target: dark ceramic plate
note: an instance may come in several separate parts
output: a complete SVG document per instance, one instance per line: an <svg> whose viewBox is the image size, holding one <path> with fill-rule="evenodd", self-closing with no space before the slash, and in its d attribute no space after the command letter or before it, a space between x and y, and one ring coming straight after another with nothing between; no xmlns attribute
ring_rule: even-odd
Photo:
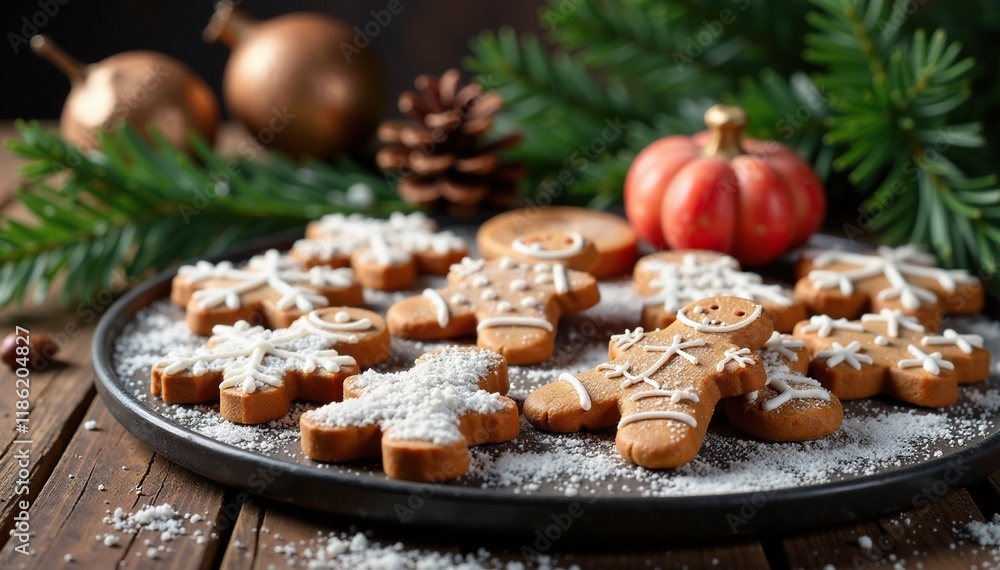
<svg viewBox="0 0 1000 570"><path fill-rule="evenodd" d="M99 392L120 423L163 456L215 481L291 504L378 521L490 533L531 535L561 521L560 535L613 537L716 536L823 525L917 506L1000 468L1000 380L995 373L984 383L964 388L960 403L947 410L922 410L880 399L845 404L845 427L826 441L808 444L773 444L751 441L717 417L701 454L690 466L671 472L652 472L624 464L614 451L613 433L546 435L522 423L522 434L513 442L473 449L473 471L456 481L434 486L386 479L377 461L345 465L318 465L300 455L294 419L268 428L242 428L237 438L211 406L183 407L165 405L147 393L148 365L123 365L132 355L123 335L155 334L147 330L184 319L182 313L165 302L174 271L163 272L120 299L101 320L92 345ZM603 305L563 322L557 354L547 368L512 368L512 396L519 400L535 386L553 379L559 370L582 370L600 363L608 335L633 325L638 305L626 281L602 285ZM996 307L992 303L989 315L953 321L950 326L987 335L987 348L1000 355L1000 329L995 325ZM395 355L383 368L401 369L433 345L394 340ZM283 234L217 258L240 261L265 248L289 246L292 237ZM369 305L383 311L396 296L381 294L368 297ZM787 278L788 262L772 267L774 276ZM845 245L830 238L820 238L824 245ZM427 278L415 290L438 282Z"/></svg>

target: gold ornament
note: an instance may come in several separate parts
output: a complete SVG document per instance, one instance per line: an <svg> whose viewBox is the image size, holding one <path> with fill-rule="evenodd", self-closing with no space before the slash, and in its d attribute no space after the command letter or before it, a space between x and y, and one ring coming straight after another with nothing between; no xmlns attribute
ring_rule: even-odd
<svg viewBox="0 0 1000 570"><path fill-rule="evenodd" d="M220 2L204 34L206 41L219 41L233 49L224 74L223 95L229 113L245 125L262 144L271 145L296 158L307 156L327 158L343 153L358 153L370 141L381 116L385 92L383 72L373 52L356 46L350 29L336 21L320 14L302 13L287 14L267 21L256 21L226 2Z"/></svg>
<svg viewBox="0 0 1000 570"><path fill-rule="evenodd" d="M145 136L150 125L155 125L171 143L189 152L187 138L190 131L195 131L210 143L214 142L219 122L219 107L209 86L186 65L164 54L146 51L123 52L93 64L81 64L63 51L48 37L39 34L31 39L31 47L36 54L48 60L67 75L71 83L71 89L61 114L60 131L64 137L84 150L97 147L97 133L115 128L123 121Z"/></svg>

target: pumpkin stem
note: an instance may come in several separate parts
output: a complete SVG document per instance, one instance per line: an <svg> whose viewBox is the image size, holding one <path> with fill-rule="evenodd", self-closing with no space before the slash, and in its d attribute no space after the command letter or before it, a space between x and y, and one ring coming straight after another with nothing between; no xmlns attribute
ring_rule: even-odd
<svg viewBox="0 0 1000 570"><path fill-rule="evenodd" d="M708 109L704 116L705 123L711 133L711 138L702 151L702 156L715 156L726 159L731 159L744 153L741 143L744 129L747 123L747 117L745 112L741 107L717 104Z"/></svg>
<svg viewBox="0 0 1000 570"><path fill-rule="evenodd" d="M259 21L236 8L232 0L221 0L215 4L215 11L209 23L203 31L203 39L207 42L220 42L233 49L254 30Z"/></svg>
<svg viewBox="0 0 1000 570"><path fill-rule="evenodd" d="M86 66L80 63L64 51L50 38L44 35L34 35L30 41L30 47L37 55L46 59L65 73L73 84L83 80L86 76Z"/></svg>

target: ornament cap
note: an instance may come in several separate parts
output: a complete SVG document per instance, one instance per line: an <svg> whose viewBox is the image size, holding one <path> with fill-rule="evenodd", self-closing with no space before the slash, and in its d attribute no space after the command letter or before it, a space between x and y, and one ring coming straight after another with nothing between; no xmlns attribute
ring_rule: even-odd
<svg viewBox="0 0 1000 570"><path fill-rule="evenodd" d="M728 105L717 104L709 108L704 115L704 121L711 134L709 141L702 151L703 156L717 157L731 159L744 153L742 146L742 137L748 121L746 113L741 107Z"/></svg>
<svg viewBox="0 0 1000 570"><path fill-rule="evenodd" d="M230 1L224 0L216 3L214 12L208 24L202 32L203 41L223 43L232 49L248 36L260 22L234 6Z"/></svg>
<svg viewBox="0 0 1000 570"><path fill-rule="evenodd" d="M34 35L30 41L30 45L35 54L47 60L66 74L72 83L80 82L86 78L87 70L87 66L79 62L60 48L52 39L45 35Z"/></svg>

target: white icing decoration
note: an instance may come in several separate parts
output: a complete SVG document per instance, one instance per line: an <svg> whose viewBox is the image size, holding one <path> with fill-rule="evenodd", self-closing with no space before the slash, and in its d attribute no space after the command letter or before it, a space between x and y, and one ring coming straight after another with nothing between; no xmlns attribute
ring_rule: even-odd
<svg viewBox="0 0 1000 570"><path fill-rule="evenodd" d="M920 366L927 372L934 375L941 375L941 369L954 370L954 365L949 361L943 358L941 352L935 352L928 354L924 352L916 345L910 344L906 350L916 358L900 360L896 365L901 369Z"/></svg>
<svg viewBox="0 0 1000 570"><path fill-rule="evenodd" d="M511 269L515 268L517 264L514 261L514 260L508 257L502 257L498 262L499 267L503 269Z"/></svg>
<svg viewBox="0 0 1000 570"><path fill-rule="evenodd" d="M469 302L468 298L464 295L460 293L455 293L451 298L451 303L459 305L466 304Z"/></svg>
<svg viewBox="0 0 1000 570"><path fill-rule="evenodd" d="M430 300L435 309L438 323L441 328L447 327L450 321L450 313L448 305L445 299L434 289L426 288L421 295Z"/></svg>
<svg viewBox="0 0 1000 570"><path fill-rule="evenodd" d="M739 271L739 264L733 257L721 256L710 261L701 261L697 254L685 254L680 263L667 263L657 260L651 260L641 263L644 269L657 274L649 281L649 286L657 292L644 301L646 305L662 304L664 312L673 313L690 303L704 298L716 296L733 296L756 302L766 301L781 306L791 306L794 301L789 292L779 286L763 284L761 277L757 274ZM693 314L701 314L704 309L696 306Z"/></svg>
<svg viewBox="0 0 1000 570"><path fill-rule="evenodd" d="M616 366L610 363L599 365L598 370L610 370L606 375L607 379L622 376L626 379L621 384L622 388L644 382L656 389L661 387L659 383L649 377L656 373L676 355L680 356L692 364L696 365L700 362L697 357L683 350L687 348L706 346L707 342L703 339L696 339L688 341L683 341L683 337L679 334L674 334L670 345L647 345L642 347L644 352L662 352L661 356L645 370L635 375L629 374L629 364Z"/></svg>
<svg viewBox="0 0 1000 570"><path fill-rule="evenodd" d="M229 262L216 265L202 261L193 266L182 266L177 273L194 283L210 279L219 279L235 282L231 284L205 288L194 292L191 298L201 307L212 308L224 305L230 309L240 308L243 303L243 295L267 287L279 294L274 306L281 310L297 309L304 312L328 305L328 300L314 289L327 286L342 288L350 287L353 283L353 271L348 268L332 269L318 266L307 270L298 262L274 250L268 250L265 254L252 257L244 269L235 269Z"/></svg>
<svg viewBox="0 0 1000 570"><path fill-rule="evenodd" d="M921 343L924 345L953 345L959 347L964 353L969 354L973 353L973 348L983 348L983 337L975 334L960 334L952 329L948 329L943 332L941 336L927 336L922 339Z"/></svg>
<svg viewBox="0 0 1000 570"><path fill-rule="evenodd" d="M517 237L512 241L511 246L515 251L522 254L540 259L566 259L578 254L583 251L584 245L584 238L580 233L573 231L566 231L572 242L565 248L557 250L549 250L543 249L539 243L526 244L521 237Z"/></svg>
<svg viewBox="0 0 1000 570"><path fill-rule="evenodd" d="M894 338L898 338L900 333L900 328L917 332L924 332L924 328L915 317L909 316L902 313L902 311L885 308L881 310L879 314L866 314L861 317L861 322L882 322L886 323L888 336Z"/></svg>
<svg viewBox="0 0 1000 570"><path fill-rule="evenodd" d="M577 393L580 401L581 408L586 411L590 410L592 404L590 395L585 386L581 383L579 379L568 373L563 373L557 378L560 380L569 383Z"/></svg>
<svg viewBox="0 0 1000 570"><path fill-rule="evenodd" d="M551 275L547 273L537 275L534 279L534 284L542 285L552 283L553 280Z"/></svg>
<svg viewBox="0 0 1000 570"><path fill-rule="evenodd" d="M491 289L484 289L481 294L481 299L486 300L495 300L499 298L499 294L495 290Z"/></svg>
<svg viewBox="0 0 1000 570"><path fill-rule="evenodd" d="M634 401L651 397L669 397L672 404L676 404L683 400L691 401L696 403L700 401L699 396L695 393L689 391L679 390L652 389L635 392L629 398Z"/></svg>
<svg viewBox="0 0 1000 570"><path fill-rule="evenodd" d="M797 351L801 351L805 345L804 341L792 338L785 338L779 332L774 331L769 339L762 348L763 350L775 352L792 362L798 361L798 356Z"/></svg>
<svg viewBox="0 0 1000 570"><path fill-rule="evenodd" d="M774 410L793 399L817 399L827 401L831 400L829 391L823 389L818 381L796 373L768 372L766 385L778 392L776 396L762 403L761 408L765 412ZM814 387L809 389L800 389L792 387L788 382L796 382ZM753 393L756 397L757 392Z"/></svg>
<svg viewBox="0 0 1000 570"><path fill-rule="evenodd" d="M828 337L833 330L843 330L855 332L864 332L864 327L860 324L849 321L846 318L834 319L826 315L816 315L810 318L810 324L801 328L802 333L816 332L819 337Z"/></svg>
<svg viewBox="0 0 1000 570"><path fill-rule="evenodd" d="M853 341L845 347L834 341L832 348L825 350L817 351L816 358L827 358L826 366L832 368L843 362L846 363L856 370L860 370L862 363L869 364L873 364L873 359L868 355L859 353L861 346L859 341Z"/></svg>
<svg viewBox="0 0 1000 570"><path fill-rule="evenodd" d="M545 263L538 263L533 266L534 272L539 273L545 273L549 272L551 268L549 264Z"/></svg>
<svg viewBox="0 0 1000 570"><path fill-rule="evenodd" d="M511 281L510 288L514 291L523 291L529 288L529 285L527 281L523 279L516 279Z"/></svg>
<svg viewBox="0 0 1000 570"><path fill-rule="evenodd" d="M350 314L345 311L338 311L334 316L334 322L329 322L320 318L318 311L312 311L295 323L293 328L298 327L306 328L313 334L321 336L332 342L353 344L359 342L357 334L346 334L360 331L373 329L372 321L366 317L352 322Z"/></svg>
<svg viewBox="0 0 1000 570"><path fill-rule="evenodd" d="M164 373L170 375L194 368L199 364L207 366L230 362L232 366L224 372L220 389L238 387L247 393L254 393L260 383L279 388L283 383L278 374L297 369L310 374L318 368L334 373L340 372L342 367L356 364L355 358L341 354L330 347L341 341L344 335L340 332L327 332L323 329L299 324L305 321L298 321L289 328L270 331L259 326L252 327L245 321L239 321L233 326L219 325L213 326L212 346L200 348L188 353L170 353L154 365L163 368ZM321 348L315 348L315 342L307 348L303 348L304 339L308 342L308 337L321 338ZM264 362L268 356L279 360L278 364Z"/></svg>
<svg viewBox="0 0 1000 570"><path fill-rule="evenodd" d="M668 411L648 411L646 412L639 412L622 417L617 427L620 429L624 426L634 422L640 421L660 419L680 421L689 425L693 428L697 426L697 421L691 415L682 412Z"/></svg>
<svg viewBox="0 0 1000 570"><path fill-rule="evenodd" d="M875 344L881 346L886 346L890 343L889 342L888 338L882 335L877 335L874 340Z"/></svg>
<svg viewBox="0 0 1000 570"><path fill-rule="evenodd" d="M741 368L745 368L749 364L755 364L756 362L749 348L729 348L725 350L723 359L718 363L716 369L718 372L722 372L728 362L732 361L738 364Z"/></svg>
<svg viewBox="0 0 1000 570"><path fill-rule="evenodd" d="M896 248L881 246L873 256L836 251L825 252L815 257L813 265L820 268L835 263L857 265L856 269L834 271L814 268L807 277L815 288L822 290L837 287L844 296L854 293L854 283L874 277L883 276L889 281L890 286L878 292L876 296L881 300L899 299L904 309L917 310L925 303L932 304L938 300L934 292L907 281L908 276L935 279L942 288L950 292L956 290L956 282L975 282L974 278L962 270L945 270L935 267L936 261L934 257L924 253L913 245Z"/></svg>
<svg viewBox="0 0 1000 570"><path fill-rule="evenodd" d="M351 215L333 214L325 216L317 222L323 238L299 240L292 249L327 262L333 257L346 256L367 245L372 248L361 257L365 261L373 261L381 265L391 265L409 261L413 254L433 251L442 254L465 250L465 242L450 231L436 232L436 225L422 213L403 214L398 212L390 215L387 220L365 217L358 214Z"/></svg>
<svg viewBox="0 0 1000 570"><path fill-rule="evenodd" d="M483 275L478 275L472 279L472 284L477 287L484 287L490 285L491 281L487 276Z"/></svg>
<svg viewBox="0 0 1000 570"><path fill-rule="evenodd" d="M749 316L742 320L732 324L726 325L711 324L699 323L691 319L685 314L683 309L680 309L677 314L677 319L686 325L699 332L722 333L738 330L754 322L760 315L762 311L761 305L756 305L754 310Z"/></svg>
<svg viewBox="0 0 1000 570"><path fill-rule="evenodd" d="M645 333L643 327L639 327L632 331L626 329L623 333L616 335L612 335L610 339L614 341L615 347L623 351L627 350L645 338Z"/></svg>
<svg viewBox="0 0 1000 570"><path fill-rule="evenodd" d="M554 264L552 269L553 277L553 282L556 292L560 294L565 294L569 292L569 286L565 268L562 264Z"/></svg>
<svg viewBox="0 0 1000 570"><path fill-rule="evenodd" d="M497 305L497 310L501 312L508 312L513 311L513 306L510 302L506 301L500 301Z"/></svg>
<svg viewBox="0 0 1000 570"><path fill-rule="evenodd" d="M485 266L485 260L481 259L473 259L466 257L461 260L461 262L450 266L449 271L463 277L472 275L482 270Z"/></svg>
<svg viewBox="0 0 1000 570"><path fill-rule="evenodd" d="M555 329L551 323L544 319L533 317L511 317L491 317L480 321L477 327L477 332L489 328L511 326L541 328L551 332Z"/></svg>
<svg viewBox="0 0 1000 570"><path fill-rule="evenodd" d="M539 306L539 301L534 297L529 296L523 298L520 302L522 306L529 308L534 308Z"/></svg>

